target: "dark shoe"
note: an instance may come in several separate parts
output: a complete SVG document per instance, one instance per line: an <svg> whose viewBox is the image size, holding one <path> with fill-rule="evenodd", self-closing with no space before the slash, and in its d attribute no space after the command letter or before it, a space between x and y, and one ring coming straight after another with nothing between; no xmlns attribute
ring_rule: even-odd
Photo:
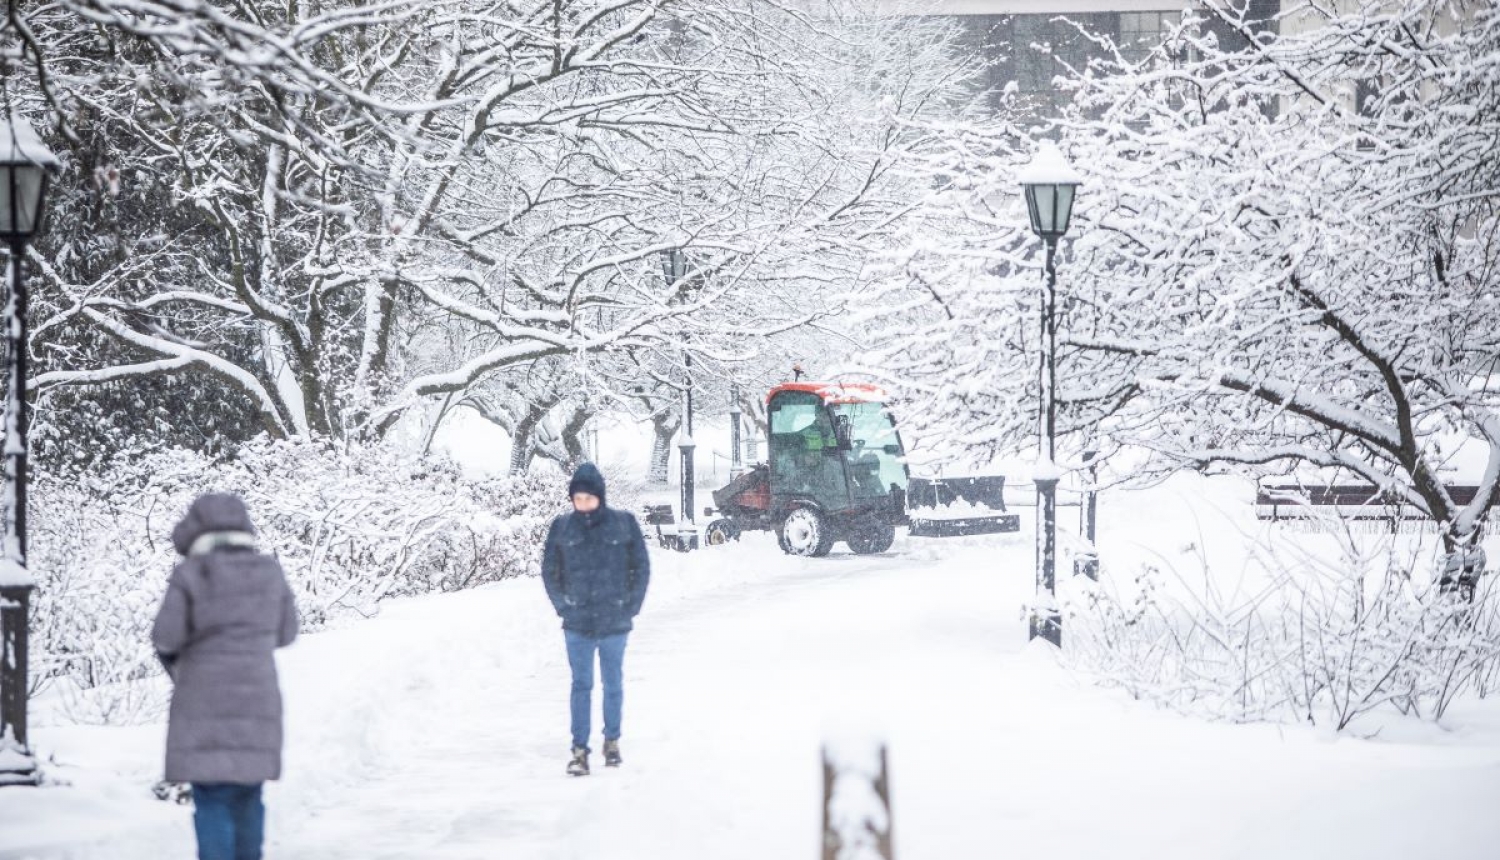
<svg viewBox="0 0 1500 860"><path fill-rule="evenodd" d="M572 757L567 767L567 773L572 776L582 776L589 775L590 771L589 762L589 750L584 747L574 747L572 750Z"/></svg>
<svg viewBox="0 0 1500 860"><path fill-rule="evenodd" d="M187 783L178 783L162 780L153 785L152 790L154 795L157 799L182 805L189 805L193 803L191 785Z"/></svg>
<svg viewBox="0 0 1500 860"><path fill-rule="evenodd" d="M618 740L611 740L605 739L603 747L604 762L607 767L618 767L623 762L620 753Z"/></svg>

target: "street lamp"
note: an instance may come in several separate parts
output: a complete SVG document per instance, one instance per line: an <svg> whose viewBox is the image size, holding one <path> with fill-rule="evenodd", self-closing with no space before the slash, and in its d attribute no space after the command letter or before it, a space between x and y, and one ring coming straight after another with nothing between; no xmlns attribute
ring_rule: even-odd
<svg viewBox="0 0 1500 860"><path fill-rule="evenodd" d="M686 373L684 434L679 439L681 471L681 502L683 522L690 527L694 524L694 455L695 449L693 419L693 385L691 371L691 353L684 353L684 361ZM690 267L687 256L681 249L673 248L663 253L662 264L663 273L669 288L681 282L688 274ZM689 549L697 536L690 534L685 536L680 530L678 538L680 549Z"/></svg>
<svg viewBox="0 0 1500 860"><path fill-rule="evenodd" d="M1061 617L1055 600L1056 562L1056 489L1060 475L1056 462L1055 438L1056 430L1056 273L1054 261L1057 242L1068 230L1074 198L1081 179L1052 142L1043 140L1030 163L1022 170L1018 178L1024 189L1032 229L1045 243L1045 284L1041 312L1039 435L1039 454L1035 477L1038 497L1037 506L1038 605L1033 611L1030 624L1030 638L1044 637L1054 645L1061 646Z"/></svg>
<svg viewBox="0 0 1500 860"><path fill-rule="evenodd" d="M27 724L29 599L34 584L27 568L26 514L28 414L25 385L27 373L26 293L20 265L27 246L42 222L49 175L59 169L59 163L26 120L13 116L0 129L0 240L8 244L9 258L4 316L8 343L9 398L6 404L5 441L7 514L5 520L3 555L0 559L0 785L35 785L38 771L29 750Z"/></svg>

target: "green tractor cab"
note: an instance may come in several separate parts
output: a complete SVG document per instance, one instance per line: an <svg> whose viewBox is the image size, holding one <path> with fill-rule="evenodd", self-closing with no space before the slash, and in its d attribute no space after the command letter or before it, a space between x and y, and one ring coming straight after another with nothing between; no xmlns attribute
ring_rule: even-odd
<svg viewBox="0 0 1500 860"><path fill-rule="evenodd" d="M1003 478L940 480L911 479L904 448L882 390L863 384L796 382L776 386L767 397L768 459L712 494L721 518L711 522L704 533L708 546L733 540L744 530L775 530L782 550L793 555L824 556L841 540L856 554L881 553L893 544L896 526L910 525L913 536L953 536L1018 531L1018 517L1004 514ZM955 502L963 503L958 517L947 514ZM908 510L908 500L921 502L920 509Z"/></svg>

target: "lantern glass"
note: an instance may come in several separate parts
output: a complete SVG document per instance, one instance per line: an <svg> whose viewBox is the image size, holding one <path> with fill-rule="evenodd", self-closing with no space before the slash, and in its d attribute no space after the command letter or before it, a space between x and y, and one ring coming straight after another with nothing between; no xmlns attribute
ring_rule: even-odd
<svg viewBox="0 0 1500 860"><path fill-rule="evenodd" d="M1032 231L1043 237L1059 237L1066 233L1069 227L1072 207L1077 185L1072 183L1039 183L1024 185Z"/></svg>
<svg viewBox="0 0 1500 860"><path fill-rule="evenodd" d="M59 160L46 146L25 118L11 115L6 123L0 123L0 239L13 243L28 241L41 226L48 172L59 170Z"/></svg>
<svg viewBox="0 0 1500 860"><path fill-rule="evenodd" d="M0 204L0 238L12 241L16 240L27 241L34 235L41 222L43 202L47 184L47 171L40 165L25 161L0 165Z"/></svg>

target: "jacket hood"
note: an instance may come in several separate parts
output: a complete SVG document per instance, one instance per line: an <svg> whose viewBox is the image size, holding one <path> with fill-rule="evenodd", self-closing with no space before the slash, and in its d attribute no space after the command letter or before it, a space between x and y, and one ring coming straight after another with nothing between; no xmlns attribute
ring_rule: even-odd
<svg viewBox="0 0 1500 860"><path fill-rule="evenodd" d="M225 493L209 493L200 496L192 503L188 511L172 531L172 541L178 553L187 556L195 543L203 535L214 532L239 532L254 535L255 531L244 502L236 495Z"/></svg>
<svg viewBox="0 0 1500 860"><path fill-rule="evenodd" d="M597 467L587 462L580 465L570 481L568 488L569 497L578 492L584 492L594 495L599 498L601 507L606 507L606 489L604 477Z"/></svg>

